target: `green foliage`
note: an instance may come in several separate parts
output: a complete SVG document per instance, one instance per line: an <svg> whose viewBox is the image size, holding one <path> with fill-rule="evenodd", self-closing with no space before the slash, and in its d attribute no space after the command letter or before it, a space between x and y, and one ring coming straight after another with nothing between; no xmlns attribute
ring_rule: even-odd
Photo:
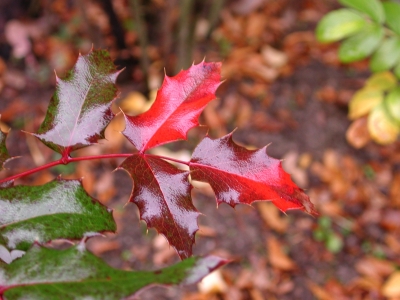
<svg viewBox="0 0 400 300"><path fill-rule="evenodd" d="M370 57L370 70L375 73L393 70L394 76L387 72L380 76L378 86L374 87L368 84L354 95L350 103L349 118L354 119L368 115L368 129L373 140L381 144L390 144L396 140L400 132L399 115L400 99L397 93L387 93L386 85L393 89L392 82L396 81L395 77L400 78L400 3L392 1L366 0L338 0L342 4L348 7L331 12L324 16L317 26L316 33L317 39L321 42L330 42L342 40L338 54L340 61L344 63L350 63Z"/></svg>
<svg viewBox="0 0 400 300"><path fill-rule="evenodd" d="M341 251L343 247L343 242L342 237L335 232L332 227L332 221L329 217L325 216L319 218L318 223L318 227L314 230L313 235L315 240L319 241L324 243L326 248L331 252L333 253L337 253Z"/></svg>

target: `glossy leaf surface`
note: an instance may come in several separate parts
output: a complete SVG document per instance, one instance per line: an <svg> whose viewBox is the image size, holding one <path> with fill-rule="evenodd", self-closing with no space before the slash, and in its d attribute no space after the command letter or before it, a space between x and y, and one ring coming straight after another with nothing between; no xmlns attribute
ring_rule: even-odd
<svg viewBox="0 0 400 300"><path fill-rule="evenodd" d="M373 55L370 62L370 67L373 72L378 72L385 71L394 67L396 63L400 61L400 38L393 36L395 37L390 37L384 40L377 50Z"/></svg>
<svg viewBox="0 0 400 300"><path fill-rule="evenodd" d="M208 137L204 138L194 151L190 164L191 174L191 179L210 183L216 195L216 199L218 204L225 202L233 207L239 203L250 204L255 201L260 200L272 201L280 210L284 212L291 209L300 209L312 214L316 214L314 207L305 193L293 183L289 175L283 169L279 160L269 157L266 153L266 147L258 150L249 150L234 143L231 133L219 139L212 140Z"/></svg>
<svg viewBox="0 0 400 300"><path fill-rule="evenodd" d="M328 13L318 24L316 29L316 33L317 39L321 42L332 42L337 41L343 38L353 35L363 29L367 22L358 14L348 9L341 9Z"/></svg>
<svg viewBox="0 0 400 300"><path fill-rule="evenodd" d="M385 12L386 18L386 22L389 28L399 35L400 35L400 17L399 19L400 13L400 4L392 1L386 1L382 3Z"/></svg>
<svg viewBox="0 0 400 300"><path fill-rule="evenodd" d="M11 249L16 248L26 250L35 241L42 243L55 239L78 239L82 238L87 234L92 235L97 232L112 231L116 231L116 226L111 213L102 205L86 193L79 180L65 180L57 179L41 186L26 186L20 185L8 188L0 189L0 243Z"/></svg>
<svg viewBox="0 0 400 300"><path fill-rule="evenodd" d="M163 144L181 139L185 139L189 129L199 125L198 120L199 115L208 103L215 98L215 92L220 83L220 63L207 63L203 62L199 64L191 66L188 70L181 71L178 75L171 77L165 76L163 84L157 94L156 100L149 110L138 116L125 116L126 127L123 133L136 148L142 153L148 149Z"/></svg>
<svg viewBox="0 0 400 300"><path fill-rule="evenodd" d="M366 14L372 18L375 21L379 23L383 23L385 19L385 15L382 4L379 0L339 0L339 3L346 6L353 8Z"/></svg>
<svg viewBox="0 0 400 300"><path fill-rule="evenodd" d="M146 222L149 227L153 227L167 238L169 242L177 251L181 258L188 258L192 253L192 246L194 242L195 233L198 229L197 218L199 214L193 205L190 193L191 187L188 181L189 172L180 170L163 160L158 158L139 154L135 154L124 161L120 167L126 170L130 175L134 182L134 189L130 201L137 205L142 219Z"/></svg>
<svg viewBox="0 0 400 300"><path fill-rule="evenodd" d="M0 295L4 294L7 299L19 300L26 299L34 300L59 299L67 300L84 299L97 299L120 300L133 294L142 288L151 284L191 284L200 280L215 269L228 262L215 256L200 258L193 257L170 267L151 272L143 271L139 272L114 269L80 246L64 250L58 250L43 248L35 246L22 257L8 265L0 265Z"/></svg>
<svg viewBox="0 0 400 300"><path fill-rule="evenodd" d="M382 39L384 34L383 28L379 25L371 25L366 27L362 31L351 37L345 40L341 45L339 49L339 58L343 63L348 63L364 59L365 58L370 55L376 50Z"/></svg>
<svg viewBox="0 0 400 300"><path fill-rule="evenodd" d="M80 55L73 70L69 72L64 79L57 78L56 90L51 100L44 120L35 136L52 149L62 154L67 155L72 151L96 143L99 139L104 138L104 130L114 116L110 108L112 102L115 98L117 94L117 89L115 83L118 73L107 51L103 50L94 50L86 55Z"/></svg>
<svg viewBox="0 0 400 300"><path fill-rule="evenodd" d="M3 170L4 168L4 164L11 158L6 147L6 143L7 133L5 133L0 130L0 170Z"/></svg>

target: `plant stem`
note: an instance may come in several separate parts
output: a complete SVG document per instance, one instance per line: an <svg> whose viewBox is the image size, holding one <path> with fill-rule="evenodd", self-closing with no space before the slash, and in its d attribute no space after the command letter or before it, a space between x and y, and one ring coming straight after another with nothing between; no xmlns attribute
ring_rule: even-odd
<svg viewBox="0 0 400 300"><path fill-rule="evenodd" d="M190 162L183 161L176 159L168 157L156 155L146 154L146 156L154 157L175 162L189 166L190 164Z"/></svg>
<svg viewBox="0 0 400 300"><path fill-rule="evenodd" d="M63 157L58 160L54 161L38 167L32 169L0 180L0 184L9 181L17 179L37 172L50 168L55 166L64 164L65 165L74 162L88 160L100 159L113 158L119 158L128 157L134 154L106 154L104 155L86 156L70 158L72 157Z"/></svg>

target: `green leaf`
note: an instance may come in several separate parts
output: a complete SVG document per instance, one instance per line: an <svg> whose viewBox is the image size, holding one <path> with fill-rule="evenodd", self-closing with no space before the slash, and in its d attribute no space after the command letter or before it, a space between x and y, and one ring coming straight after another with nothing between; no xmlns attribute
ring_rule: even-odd
<svg viewBox="0 0 400 300"><path fill-rule="evenodd" d="M319 42L330 42L337 41L341 39L352 35L358 32L364 28L367 22L358 14L348 9L341 9L331 12L324 16L317 26L316 31L316 36Z"/></svg>
<svg viewBox="0 0 400 300"><path fill-rule="evenodd" d="M395 67L393 71L397 78L400 79L400 61Z"/></svg>
<svg viewBox="0 0 400 300"><path fill-rule="evenodd" d="M373 72L378 72L385 71L394 67L396 63L400 60L400 39L394 36L386 39L382 43L377 50L373 55L370 62L370 67Z"/></svg>
<svg viewBox="0 0 400 300"><path fill-rule="evenodd" d="M389 28L393 30L396 33L400 35L400 4L391 1L387 1L382 3L386 17L386 22Z"/></svg>
<svg viewBox="0 0 400 300"><path fill-rule="evenodd" d="M79 245L65 250L55 250L35 246L21 258L16 260L9 265L0 266L0 295L4 293L7 299L19 300L26 299L32 300L61 299L65 300L88 299L93 300L97 299L118 300L130 296L142 288L151 284L192 284L197 282L217 268L228 262L215 256L209 256L202 258L192 257L174 265L157 271L125 271L112 268L95 256Z"/></svg>
<svg viewBox="0 0 400 300"><path fill-rule="evenodd" d="M104 132L106 127L114 116L111 110L112 101L117 97L117 89L115 83L118 73L107 51L103 50L94 50L86 55L80 55L73 70L69 72L64 80L57 77L57 83L56 90L50 101L46 116L36 135L42 142L55 151L64 155L68 155L71 151L85 147L96 143L99 139L104 138Z"/></svg>
<svg viewBox="0 0 400 300"><path fill-rule="evenodd" d="M388 112L390 115L397 123L400 127L400 87L397 87L388 94L385 100L385 104Z"/></svg>
<svg viewBox="0 0 400 300"><path fill-rule="evenodd" d="M397 85L397 81L395 76L391 72L385 71L386 72L382 72L374 74L366 81L365 88L371 88L381 90L381 91L385 91L393 88Z"/></svg>
<svg viewBox="0 0 400 300"><path fill-rule="evenodd" d="M383 28L378 25L372 25L366 27L359 33L345 40L341 45L339 49L339 58L343 63L348 63L364 59L375 51L383 37L384 33Z"/></svg>
<svg viewBox="0 0 400 300"><path fill-rule="evenodd" d="M15 248L25 250L35 241L42 243L55 239L80 239L85 236L89 236L100 232L116 230L116 226L111 213L100 203L87 194L79 180L65 180L57 179L41 186L25 186L21 185L0 189L0 243L11 249Z"/></svg>
<svg viewBox="0 0 400 300"><path fill-rule="evenodd" d="M374 107L382 102L384 98L384 92L378 89L374 88L363 88L355 93L350 101L349 106L349 119L353 120L363 116L369 113Z"/></svg>
<svg viewBox="0 0 400 300"><path fill-rule="evenodd" d="M4 165L7 161L11 159L11 158L6 147L6 142L7 134L9 133L5 133L0 130L0 171L4 169Z"/></svg>
<svg viewBox="0 0 400 300"><path fill-rule="evenodd" d="M372 18L375 21L379 23L383 23L385 20L385 16L384 12L383 7L380 1L376 0L339 0L339 1L342 5L350 7L360 11L366 14Z"/></svg>

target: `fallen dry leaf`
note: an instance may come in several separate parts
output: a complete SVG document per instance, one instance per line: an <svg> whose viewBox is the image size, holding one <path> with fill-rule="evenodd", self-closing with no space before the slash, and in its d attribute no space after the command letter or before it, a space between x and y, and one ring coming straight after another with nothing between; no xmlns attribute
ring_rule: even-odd
<svg viewBox="0 0 400 300"><path fill-rule="evenodd" d="M280 233L284 233L287 229L288 225L288 220L287 218L282 216L282 214L276 206L271 203L267 202L258 202L256 205L263 219L267 225L268 226L274 230Z"/></svg>
<svg viewBox="0 0 400 300"><path fill-rule="evenodd" d="M392 273L388 279L387 279L382 288L382 294L386 297L392 298L393 297L400 297L400 271L395 271L397 272Z"/></svg>
<svg viewBox="0 0 400 300"><path fill-rule="evenodd" d="M269 261L273 267L285 271L295 270L296 266L295 262L287 255L286 255L282 249L283 246L281 244L276 238L271 236L267 239L268 257Z"/></svg>

